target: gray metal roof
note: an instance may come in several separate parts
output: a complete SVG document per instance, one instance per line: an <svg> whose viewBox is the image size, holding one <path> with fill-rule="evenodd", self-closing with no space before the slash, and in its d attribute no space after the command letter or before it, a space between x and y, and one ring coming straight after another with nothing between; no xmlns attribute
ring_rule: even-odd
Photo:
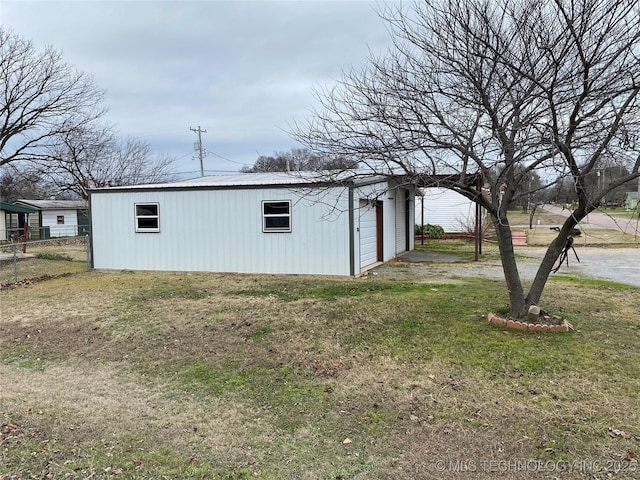
<svg viewBox="0 0 640 480"><path fill-rule="evenodd" d="M73 210L84 209L88 208L87 202L83 200L41 200L19 199L15 203L38 209L39 210L66 210L64 209Z"/></svg>
<svg viewBox="0 0 640 480"><path fill-rule="evenodd" d="M282 187L293 186L306 186L342 184L360 185L370 183L375 183L386 180L385 176L375 175L357 170L350 171L326 171L302 172L241 173L229 175L213 175L175 182L140 185L123 186L102 188L93 191L151 190L156 189L220 188Z"/></svg>

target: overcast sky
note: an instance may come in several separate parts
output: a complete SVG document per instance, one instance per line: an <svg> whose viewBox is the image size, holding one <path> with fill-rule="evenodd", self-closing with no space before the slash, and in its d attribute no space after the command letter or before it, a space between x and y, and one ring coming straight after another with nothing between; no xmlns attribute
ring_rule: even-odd
<svg viewBox="0 0 640 480"><path fill-rule="evenodd" d="M0 0L0 20L2 25L33 41L38 49L50 45L61 51L65 60L93 77L99 87L105 89L110 121L116 125L120 135L141 138L151 145L154 153L177 157L176 170L198 176L200 166L193 148L198 136L189 129L200 126L208 132L201 136L206 150L205 167L208 173L234 171L254 163L258 156L299 147L287 132L292 121L304 119L316 104L313 88L332 85L345 69L362 66L370 50L380 54L390 42L385 23L376 15L374 2L361 0L321 1L55 1Z"/></svg>

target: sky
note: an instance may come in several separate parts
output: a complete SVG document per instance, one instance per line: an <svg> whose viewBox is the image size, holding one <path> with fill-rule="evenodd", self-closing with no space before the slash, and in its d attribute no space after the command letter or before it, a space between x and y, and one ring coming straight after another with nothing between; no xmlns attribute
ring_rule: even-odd
<svg viewBox="0 0 640 480"><path fill-rule="evenodd" d="M236 172L244 165L252 165L259 156L302 147L290 136L291 124L309 117L312 109L319 106L313 90L334 85L345 70L362 67L370 53L382 54L391 43L387 28L376 12L376 3L364 0L320 1L246 1L238 0L166 1L50 1L0 0L0 23L34 44L40 50L49 45L62 52L64 60L93 77L98 87L106 91L107 117L122 137L132 136L147 141L155 155L169 154L176 159L174 167L184 177L200 176L200 163L194 147L198 135L189 129L202 128L202 141L205 152L204 167L207 174Z"/></svg>

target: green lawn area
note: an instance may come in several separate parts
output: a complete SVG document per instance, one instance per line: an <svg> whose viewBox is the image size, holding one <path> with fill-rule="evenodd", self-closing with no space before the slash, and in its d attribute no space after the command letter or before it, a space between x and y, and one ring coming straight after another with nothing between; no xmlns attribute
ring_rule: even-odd
<svg viewBox="0 0 640 480"><path fill-rule="evenodd" d="M449 276L391 281L373 275L355 279L302 276L86 272L3 289L0 338L0 478L108 479L238 479L465 478L460 469L473 469L474 478L636 478L640 434L640 290L599 281L574 282L560 277L550 280L543 302L548 309L568 317L577 330L560 334L537 334L506 330L486 322L486 314L508 305L503 281L456 277L453 266Z"/></svg>

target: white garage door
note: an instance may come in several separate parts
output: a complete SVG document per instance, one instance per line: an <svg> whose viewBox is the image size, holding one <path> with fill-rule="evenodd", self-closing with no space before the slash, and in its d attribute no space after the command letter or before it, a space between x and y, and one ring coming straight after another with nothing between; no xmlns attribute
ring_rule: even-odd
<svg viewBox="0 0 640 480"><path fill-rule="evenodd" d="M407 212L406 203L406 197L407 193L405 189L398 189L396 196L396 254L404 253L407 249L407 225L406 216Z"/></svg>
<svg viewBox="0 0 640 480"><path fill-rule="evenodd" d="M376 211L375 204L364 200L360 200L359 218L360 236L360 267L361 269L377 262L377 242Z"/></svg>

